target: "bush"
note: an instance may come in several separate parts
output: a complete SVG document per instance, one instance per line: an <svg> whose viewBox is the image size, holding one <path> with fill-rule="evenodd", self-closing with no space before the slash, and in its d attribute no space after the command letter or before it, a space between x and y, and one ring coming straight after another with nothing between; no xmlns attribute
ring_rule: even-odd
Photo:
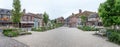
<svg viewBox="0 0 120 47"><path fill-rule="evenodd" d="M52 26L45 28L47 27L44 27L32 28L32 31L41 31L39 32L43 31L41 32L48 30L49 30L60 27L64 24L58 23L56 24L55 24Z"/></svg>
<svg viewBox="0 0 120 47"><path fill-rule="evenodd" d="M40 27L41 31L45 31L47 29L44 27Z"/></svg>
<svg viewBox="0 0 120 47"><path fill-rule="evenodd" d="M3 30L2 34L3 33L8 32L13 30L11 29L7 29Z"/></svg>
<svg viewBox="0 0 120 47"><path fill-rule="evenodd" d="M45 31L46 30L45 27L41 27L37 28L32 28L32 31Z"/></svg>
<svg viewBox="0 0 120 47"><path fill-rule="evenodd" d="M5 31L4 29L2 33L6 36L10 37L14 37L19 35L19 32L15 30L18 30L16 29L5 29Z"/></svg>
<svg viewBox="0 0 120 47"><path fill-rule="evenodd" d="M33 34L31 32L20 32L19 35L26 35Z"/></svg>
<svg viewBox="0 0 120 47"><path fill-rule="evenodd" d="M32 31L39 31L39 32L48 30L55 29L52 27L46 27L48 28L44 27L40 27L38 28L32 28Z"/></svg>
<svg viewBox="0 0 120 47"><path fill-rule="evenodd" d="M107 34L109 41L116 43L120 45L120 30L108 29L107 28L107 32L110 34Z"/></svg>
<svg viewBox="0 0 120 47"><path fill-rule="evenodd" d="M84 31L98 31L100 29L88 26L81 26L83 27L78 27L78 29L80 29Z"/></svg>
<svg viewBox="0 0 120 47"><path fill-rule="evenodd" d="M20 35L21 32L24 32L18 29L5 29L5 31L4 29L2 33L6 36L11 37L16 37L16 36ZM24 34L25 35L30 34L32 33L27 32L22 34Z"/></svg>
<svg viewBox="0 0 120 47"><path fill-rule="evenodd" d="M108 37L109 41L119 44L120 44L120 34L116 32L111 32L109 36Z"/></svg>

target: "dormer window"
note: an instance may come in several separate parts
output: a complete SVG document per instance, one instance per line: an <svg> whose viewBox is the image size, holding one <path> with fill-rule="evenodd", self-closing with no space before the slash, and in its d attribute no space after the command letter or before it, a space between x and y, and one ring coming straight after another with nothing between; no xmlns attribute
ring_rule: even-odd
<svg viewBox="0 0 120 47"><path fill-rule="evenodd" d="M4 13L4 10L2 9L1 8L0 13Z"/></svg>
<svg viewBox="0 0 120 47"><path fill-rule="evenodd" d="M8 14L10 14L10 11L5 12Z"/></svg>

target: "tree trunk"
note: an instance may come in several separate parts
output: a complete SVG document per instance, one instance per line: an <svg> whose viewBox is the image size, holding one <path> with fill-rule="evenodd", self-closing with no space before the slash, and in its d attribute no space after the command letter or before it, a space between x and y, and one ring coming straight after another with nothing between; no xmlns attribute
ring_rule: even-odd
<svg viewBox="0 0 120 47"><path fill-rule="evenodd" d="M45 24L47 26L45 27L47 31L48 28L46 27L49 25Z"/></svg>
<svg viewBox="0 0 120 47"><path fill-rule="evenodd" d="M116 25L113 25L113 28L116 32Z"/></svg>
<svg viewBox="0 0 120 47"><path fill-rule="evenodd" d="M19 27L19 22L18 24L18 29Z"/></svg>

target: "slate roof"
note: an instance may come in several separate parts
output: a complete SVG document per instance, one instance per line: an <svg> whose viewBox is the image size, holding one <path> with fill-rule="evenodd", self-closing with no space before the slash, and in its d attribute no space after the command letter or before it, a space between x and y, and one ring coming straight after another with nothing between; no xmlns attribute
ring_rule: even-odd
<svg viewBox="0 0 120 47"><path fill-rule="evenodd" d="M81 16L87 16L87 17L91 15L92 14L96 14L96 12L87 11L83 11L85 12L75 14L68 17L69 18L74 17L79 18Z"/></svg>
<svg viewBox="0 0 120 47"><path fill-rule="evenodd" d="M96 14L91 14L91 15L87 17L89 18L95 18L99 17L98 14L99 13L94 13Z"/></svg>
<svg viewBox="0 0 120 47"><path fill-rule="evenodd" d="M0 14L6 14L11 15L11 10L8 9L4 9L0 8Z"/></svg>

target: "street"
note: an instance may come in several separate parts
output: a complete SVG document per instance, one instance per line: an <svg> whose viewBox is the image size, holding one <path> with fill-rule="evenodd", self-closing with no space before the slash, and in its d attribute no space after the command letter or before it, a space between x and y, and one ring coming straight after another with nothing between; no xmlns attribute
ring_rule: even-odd
<svg viewBox="0 0 120 47"><path fill-rule="evenodd" d="M112 43L108 41L105 40L107 39L94 35L93 36L94 32L84 32L76 28L75 28L62 27L58 28L44 32L32 32L32 35L28 35L17 37L12 38L21 42L30 46L31 47L120 47L119 45Z"/></svg>

